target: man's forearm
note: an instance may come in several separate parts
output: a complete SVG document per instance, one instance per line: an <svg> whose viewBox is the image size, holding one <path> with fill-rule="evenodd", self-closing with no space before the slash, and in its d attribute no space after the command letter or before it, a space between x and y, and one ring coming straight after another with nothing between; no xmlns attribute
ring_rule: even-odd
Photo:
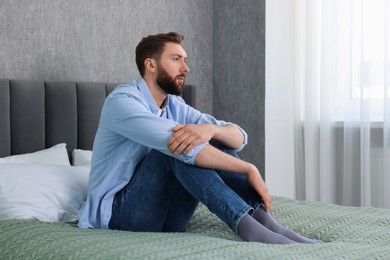
<svg viewBox="0 0 390 260"><path fill-rule="evenodd" d="M223 144L227 147L233 149L237 149L241 148L245 141L245 137L243 133L240 128L235 125L231 124L221 126L213 124L177 124L172 130L173 134L167 143L167 146L169 150L177 155L181 153L185 153L186 154L198 145L209 141L213 139Z"/></svg>
<svg viewBox="0 0 390 260"><path fill-rule="evenodd" d="M232 172L243 175L245 176L248 182L260 196L264 203L266 209L268 212L271 208L271 197L265 184L257 168L252 164L232 156L216 148L211 145L207 144L203 148L196 156L195 164L200 167L223 170Z"/></svg>
<svg viewBox="0 0 390 260"><path fill-rule="evenodd" d="M240 159L234 157L216 148L211 145L206 145L198 154L196 157L195 164L200 167L230 171L244 175L248 173L253 165Z"/></svg>
<svg viewBox="0 0 390 260"><path fill-rule="evenodd" d="M214 139L233 149L237 149L241 147L244 142L245 139L243 134L237 126L230 124L226 125L220 126L216 126L216 133L214 137L212 138Z"/></svg>

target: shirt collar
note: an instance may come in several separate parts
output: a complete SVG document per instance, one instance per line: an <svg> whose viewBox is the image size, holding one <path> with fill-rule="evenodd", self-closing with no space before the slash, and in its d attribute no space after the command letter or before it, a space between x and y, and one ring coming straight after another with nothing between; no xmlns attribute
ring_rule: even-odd
<svg viewBox="0 0 390 260"><path fill-rule="evenodd" d="M143 78L139 78L141 79L137 80L137 86L140 91L145 98L147 102L150 109L151 109L152 113L157 114L159 108L158 108L146 82ZM163 109L168 106L169 102L169 94L168 96L164 102L164 107L161 109Z"/></svg>

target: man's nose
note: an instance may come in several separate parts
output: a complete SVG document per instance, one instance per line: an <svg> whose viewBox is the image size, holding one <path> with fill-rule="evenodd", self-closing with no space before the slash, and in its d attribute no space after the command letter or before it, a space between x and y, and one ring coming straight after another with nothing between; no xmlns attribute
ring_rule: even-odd
<svg viewBox="0 0 390 260"><path fill-rule="evenodd" d="M182 72L187 73L190 71L190 70L186 63L183 63L183 65Z"/></svg>

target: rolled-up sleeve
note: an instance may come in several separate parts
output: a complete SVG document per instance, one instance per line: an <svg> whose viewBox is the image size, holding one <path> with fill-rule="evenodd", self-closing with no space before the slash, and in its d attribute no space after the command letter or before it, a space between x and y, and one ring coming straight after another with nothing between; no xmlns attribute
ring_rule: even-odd
<svg viewBox="0 0 390 260"><path fill-rule="evenodd" d="M188 113L190 114L188 123L199 124L207 124L224 125L228 125L228 124L236 126L242 133L244 137L244 139L243 144L238 148L234 150L238 152L242 150L248 142L248 135L245 130L240 127L239 125L221 120L218 120L212 116L208 114L202 113L197 110L193 108L190 109L192 110Z"/></svg>

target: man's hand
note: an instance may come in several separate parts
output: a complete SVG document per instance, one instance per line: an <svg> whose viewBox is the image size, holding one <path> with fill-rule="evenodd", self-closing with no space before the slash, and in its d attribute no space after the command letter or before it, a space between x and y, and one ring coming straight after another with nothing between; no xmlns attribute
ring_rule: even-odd
<svg viewBox="0 0 390 260"><path fill-rule="evenodd" d="M257 168L253 165L252 166L249 171L244 173L249 183L261 197L264 203L266 211L269 212L271 209L271 204L272 202L271 197L268 191L268 189Z"/></svg>
<svg viewBox="0 0 390 260"><path fill-rule="evenodd" d="M202 143L210 141L217 132L217 126L212 124L185 124L187 125L178 124L172 129L173 133L174 133L170 139L167 144L168 149L176 155L183 153L187 154L190 151L196 146Z"/></svg>

